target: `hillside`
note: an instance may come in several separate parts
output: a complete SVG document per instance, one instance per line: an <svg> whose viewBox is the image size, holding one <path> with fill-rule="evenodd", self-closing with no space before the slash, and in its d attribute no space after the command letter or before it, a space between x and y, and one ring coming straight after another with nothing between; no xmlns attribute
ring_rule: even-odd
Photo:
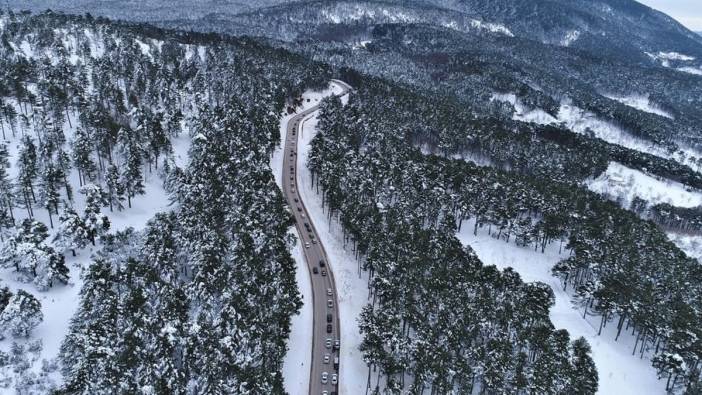
<svg viewBox="0 0 702 395"><path fill-rule="evenodd" d="M0 362L0 383L19 392L104 393L266 393L303 392L382 393L693 394L702 392L702 265L702 39L667 16L631 0L460 0L268 1L257 4L207 0L199 2L103 2L87 15L0 13L0 279ZM62 10L80 12L92 6L82 1L44 0ZM151 21L159 26L111 21L91 14Z"/></svg>
<svg viewBox="0 0 702 395"><path fill-rule="evenodd" d="M287 98L329 79L325 71L294 56L244 40L233 40L53 14L32 16L1 13L0 18L0 68L3 140L0 149L2 265L2 381L4 388L43 394L58 388L70 393L137 393L149 388L156 393L183 393L185 389L231 393L282 393L281 369L291 318L300 307L288 232L290 220L267 163L279 136L277 122Z"/></svg>

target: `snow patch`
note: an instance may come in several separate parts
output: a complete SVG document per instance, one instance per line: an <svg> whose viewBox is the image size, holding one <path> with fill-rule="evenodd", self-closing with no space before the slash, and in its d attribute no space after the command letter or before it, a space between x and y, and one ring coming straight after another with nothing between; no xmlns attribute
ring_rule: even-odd
<svg viewBox="0 0 702 395"><path fill-rule="evenodd" d="M528 108L515 94L511 93L504 94L498 93L494 93L491 98L491 101L499 101L511 104L515 110L512 119L524 122L531 122L544 125L547 124L553 124L558 123L558 120L551 115L542 110L537 108L535 109Z"/></svg>
<svg viewBox="0 0 702 395"><path fill-rule="evenodd" d="M577 41L581 34L581 32L577 30L572 30L568 32L567 32L565 36L561 41L561 45L566 47L570 46L573 42Z"/></svg>
<svg viewBox="0 0 702 395"><path fill-rule="evenodd" d="M694 207L702 205L702 193L690 189L683 184L669 180L655 178L638 170L632 169L616 162L610 162L607 170L598 177L585 183L588 189L620 202L625 207L629 207L635 197L642 199L653 205L666 203L679 207Z"/></svg>
<svg viewBox="0 0 702 395"><path fill-rule="evenodd" d="M671 114L663 110L652 103L648 95L631 95L627 96L609 95L603 95L606 97L619 102L635 109L646 112L662 116L671 119L675 118Z"/></svg>

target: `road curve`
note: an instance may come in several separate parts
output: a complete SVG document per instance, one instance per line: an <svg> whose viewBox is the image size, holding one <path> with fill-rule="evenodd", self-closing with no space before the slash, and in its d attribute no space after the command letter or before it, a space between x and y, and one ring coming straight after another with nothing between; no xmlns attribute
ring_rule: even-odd
<svg viewBox="0 0 702 395"><path fill-rule="evenodd" d="M298 190L298 138L306 118L319 109L318 104L292 117L286 126L286 137L284 147L282 174L283 193L292 210L311 281L313 311L312 352L310 369L309 394L314 395L338 393L338 384L332 384L332 375L339 377L339 371L334 362L340 359L340 349L335 349L334 342L340 340L340 326L337 294L331 266L316 229ZM349 92L350 86L340 81L332 80L344 90L338 96L343 96ZM322 384L322 375L325 371L327 375L327 382ZM329 355L329 360L325 363L325 355ZM331 322L328 323L328 314L331 314ZM320 262L324 262L324 267L320 267ZM332 325L328 334L328 324ZM329 339L331 343L327 348Z"/></svg>

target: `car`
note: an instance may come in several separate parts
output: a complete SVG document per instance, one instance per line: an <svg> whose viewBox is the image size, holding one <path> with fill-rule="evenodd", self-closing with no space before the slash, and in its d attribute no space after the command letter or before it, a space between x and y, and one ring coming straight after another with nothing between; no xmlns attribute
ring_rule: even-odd
<svg viewBox="0 0 702 395"><path fill-rule="evenodd" d="M294 181L294 177L291 176L290 179L290 181Z"/></svg>
<svg viewBox="0 0 702 395"><path fill-rule="evenodd" d="M327 338L325 341L325 347L328 349L332 348L332 340L331 338Z"/></svg>
<svg viewBox="0 0 702 395"><path fill-rule="evenodd" d="M328 307L331 308L333 307L333 301L332 299L328 299L327 304Z"/></svg>
<svg viewBox="0 0 702 395"><path fill-rule="evenodd" d="M334 341L333 349L335 350L339 350L340 348L340 342L338 339Z"/></svg>
<svg viewBox="0 0 702 395"><path fill-rule="evenodd" d="M318 274L318 269L317 267L313 267L313 274Z"/></svg>
<svg viewBox="0 0 702 395"><path fill-rule="evenodd" d="M321 275L324 276L328 275L327 274L326 270L322 269L321 271Z"/></svg>
<svg viewBox="0 0 702 395"><path fill-rule="evenodd" d="M298 203L299 201L296 197L294 200L295 203Z"/></svg>
<svg viewBox="0 0 702 395"><path fill-rule="evenodd" d="M320 260L319 262L319 266L321 267L325 267L326 265L324 261L325 260Z"/></svg>
<svg viewBox="0 0 702 395"><path fill-rule="evenodd" d="M317 243L316 239L312 239L311 242L312 240L312 244L317 244Z"/></svg>
<svg viewBox="0 0 702 395"><path fill-rule="evenodd" d="M301 207L297 207L298 212L302 212L302 208Z"/></svg>
<svg viewBox="0 0 702 395"><path fill-rule="evenodd" d="M332 331L332 324L327 324L326 328L326 332L329 333L333 332Z"/></svg>
<svg viewBox="0 0 702 395"><path fill-rule="evenodd" d="M323 372L321 378L321 383L323 384L327 384L328 380L328 374L327 372Z"/></svg>
<svg viewBox="0 0 702 395"><path fill-rule="evenodd" d="M320 394L325 395L329 395L329 392L326 390L325 390Z"/></svg>
<svg viewBox="0 0 702 395"><path fill-rule="evenodd" d="M331 288L327 288L327 294L328 296L332 296L333 294L332 290Z"/></svg>
<svg viewBox="0 0 702 395"><path fill-rule="evenodd" d="M329 364L331 360L331 358L330 354L325 354L323 360L323 361L325 364Z"/></svg>
<svg viewBox="0 0 702 395"><path fill-rule="evenodd" d="M307 236L311 239L315 239L315 238L314 234L311 233Z"/></svg>
<svg viewBox="0 0 702 395"><path fill-rule="evenodd" d="M306 242L305 245L306 248L310 248L310 243L308 242Z"/></svg>
<svg viewBox="0 0 702 395"><path fill-rule="evenodd" d="M294 171L294 167L291 166L290 169L292 171Z"/></svg>
<svg viewBox="0 0 702 395"><path fill-rule="evenodd" d="M338 371L339 369L339 357L337 356L335 356L333 365L335 370Z"/></svg>
<svg viewBox="0 0 702 395"><path fill-rule="evenodd" d="M306 218L306 216L303 212L301 215L302 218Z"/></svg>
<svg viewBox="0 0 702 395"><path fill-rule="evenodd" d="M327 321L327 323L331 323L333 318L332 314L331 313L327 313L326 319Z"/></svg>
<svg viewBox="0 0 702 395"><path fill-rule="evenodd" d="M337 374L333 374L331 378L331 384L333 385L337 385L338 383L338 378Z"/></svg>

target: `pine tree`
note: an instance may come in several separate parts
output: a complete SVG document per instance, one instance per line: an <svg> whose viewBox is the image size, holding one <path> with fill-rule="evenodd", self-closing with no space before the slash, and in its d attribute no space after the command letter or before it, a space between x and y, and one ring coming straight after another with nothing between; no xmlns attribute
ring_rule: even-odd
<svg viewBox="0 0 702 395"><path fill-rule="evenodd" d="M7 169L10 168L9 154L6 144L0 144L0 207L6 208L5 211L14 224L13 202L14 198L12 191L13 191L13 185L8 173ZM0 224L0 228L6 224L4 221L3 224Z"/></svg>
<svg viewBox="0 0 702 395"><path fill-rule="evenodd" d="M59 191L61 180L60 175L60 171L54 167L53 163L49 162L44 168L41 175L41 191L40 196L41 196L44 208L48 211L50 223L50 226L53 230L53 219L52 212L58 215L58 206L60 199L60 195Z"/></svg>
<svg viewBox="0 0 702 395"><path fill-rule="evenodd" d="M101 214L101 208L109 204L107 195L99 186L92 184L86 184L81 188L80 192L86 196L85 201L86 206L82 219L88 238L94 246L96 237L103 235L109 230L110 224L108 217Z"/></svg>
<svg viewBox="0 0 702 395"><path fill-rule="evenodd" d="M72 145L72 158L75 166L79 173L79 182L81 186L87 183L94 181L97 173L97 167L92 158L92 150L93 144L89 134L85 129L80 127L76 129Z"/></svg>
<svg viewBox="0 0 702 395"><path fill-rule="evenodd" d="M571 388L566 392L575 395L593 395L597 393L598 387L598 376L595 364L590 355L591 349L589 345L585 339L581 337L572 342L571 346L572 350L572 359Z"/></svg>
<svg viewBox="0 0 702 395"><path fill-rule="evenodd" d="M54 242L55 245L63 250L71 250L73 256L76 256L76 250L84 248L90 240L85 224L78 214L71 207L66 207L59 217L59 227Z"/></svg>
<svg viewBox="0 0 702 395"><path fill-rule="evenodd" d="M33 217L32 202L36 202L33 185L38 173L38 169L36 148L31 138L27 136L22 138L18 159L18 185L21 193L24 199L26 208L28 212L29 218Z"/></svg>
<svg viewBox="0 0 702 395"><path fill-rule="evenodd" d="M15 337L28 337L31 331L43 321L43 314L41 310L41 304L34 296L27 292L20 289L10 298L7 305L0 315L0 334L4 334L8 331Z"/></svg>
<svg viewBox="0 0 702 395"><path fill-rule="evenodd" d="M109 203L111 213L116 207L119 212L124 208L123 203L125 193L120 172L118 168L114 164L110 164L107 168L105 177L105 181L107 189Z"/></svg>

